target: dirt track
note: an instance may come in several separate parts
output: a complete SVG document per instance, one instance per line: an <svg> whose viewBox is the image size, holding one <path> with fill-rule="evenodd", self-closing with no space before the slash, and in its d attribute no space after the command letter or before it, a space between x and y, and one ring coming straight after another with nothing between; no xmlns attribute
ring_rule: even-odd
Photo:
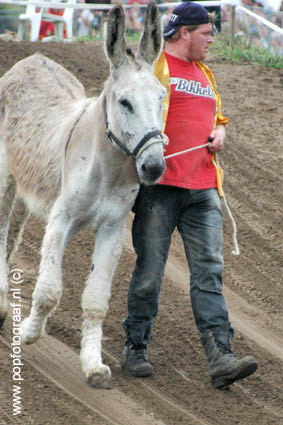
<svg viewBox="0 0 283 425"><path fill-rule="evenodd" d="M0 345L1 387L0 424L43 425L258 425L283 424L283 281L283 229L282 222L283 200L282 154L283 150L282 127L283 123L282 108L283 71L266 69L247 65L237 65L211 57L208 61L216 76L223 103L223 112L231 119L227 131L226 148L220 159L225 172L225 192L237 224L241 254L238 258L231 255L231 227L229 218L225 213L225 294L236 333L234 349L239 355L251 354L259 361L259 369L253 376L232 386L228 392L211 389L204 355L193 319L188 293L188 272L179 235L175 235L163 285L159 313L154 332L154 341L148 350L156 371L152 378L140 379L122 376L119 361L124 339L121 322L126 312L126 297L128 283L135 263L128 230L124 249L114 281L109 313L104 326L103 356L113 371L113 390L95 390L88 387L80 371L79 356L81 316L80 299L84 279L88 272L94 237L86 230L75 236L67 248L64 263L64 292L60 306L47 324L49 335L32 346L25 347L23 354L22 411L20 416L12 416L12 377L10 355L11 323L7 322L1 332ZM36 51L40 51L63 65L77 76L84 85L90 97L99 93L108 74L108 69L101 46L94 44L43 44L17 43L0 41L0 76L17 61ZM32 218L26 227L22 246L10 267L23 270L24 282L21 286L22 308L24 312L30 303L39 263L39 251L43 228L42 224Z"/></svg>

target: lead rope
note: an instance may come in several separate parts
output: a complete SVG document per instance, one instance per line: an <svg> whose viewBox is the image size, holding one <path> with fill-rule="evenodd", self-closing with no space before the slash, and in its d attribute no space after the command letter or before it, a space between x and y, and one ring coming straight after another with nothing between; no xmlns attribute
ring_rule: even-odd
<svg viewBox="0 0 283 425"><path fill-rule="evenodd" d="M184 150L176 153L165 156L164 155L164 159L168 159L185 153L200 149L206 147L210 146L209 145L209 143L208 143L201 145Z"/></svg>
<svg viewBox="0 0 283 425"><path fill-rule="evenodd" d="M232 236L233 246L234 248L231 253L232 253L232 255L238 256L240 253L239 247L237 239L237 225L227 201L227 200L224 192L222 188L223 194L223 201L227 212L232 224ZM216 153L215 154L215 159L217 167L219 167L218 157Z"/></svg>
<svg viewBox="0 0 283 425"><path fill-rule="evenodd" d="M233 228L232 235L233 245L234 249L232 251L232 255L238 255L241 253L240 252L237 239L237 226L227 201L224 191L223 192L223 202L229 217L232 223L232 230ZM164 159L168 159L185 153L200 149L209 146L209 142L205 144L194 147L172 154L165 156ZM217 155L215 152L215 159L217 167L219 167L219 164Z"/></svg>

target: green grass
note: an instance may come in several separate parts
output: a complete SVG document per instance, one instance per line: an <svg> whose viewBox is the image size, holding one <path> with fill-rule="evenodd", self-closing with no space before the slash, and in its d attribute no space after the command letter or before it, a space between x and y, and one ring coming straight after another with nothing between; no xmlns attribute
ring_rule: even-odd
<svg viewBox="0 0 283 425"><path fill-rule="evenodd" d="M84 37L73 37L73 39L71 40L78 42L83 42L98 41L102 41L103 39L103 33L101 32L96 32L95 34Z"/></svg>
<svg viewBox="0 0 283 425"><path fill-rule="evenodd" d="M101 31L100 31L93 33L93 34L86 37L74 37L74 41L82 42L93 41L98 41L103 40L103 32ZM139 40L141 34L139 33L132 33L128 32L127 31L126 36L127 41L131 42L135 42Z"/></svg>
<svg viewBox="0 0 283 425"><path fill-rule="evenodd" d="M230 59L234 62L241 63L250 63L256 65L261 65L266 67L271 68L283 69L283 56L279 54L273 53L271 54L268 49L249 42L241 38L235 38L234 47L232 51L231 51L229 43L230 43L230 39L228 35L219 34L215 38L210 50L217 56Z"/></svg>

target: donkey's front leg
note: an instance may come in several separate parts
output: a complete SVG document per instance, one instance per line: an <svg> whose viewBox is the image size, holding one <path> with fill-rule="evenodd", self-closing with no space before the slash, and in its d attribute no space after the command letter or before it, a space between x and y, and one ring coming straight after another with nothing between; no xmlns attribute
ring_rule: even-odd
<svg viewBox="0 0 283 425"><path fill-rule="evenodd" d="M113 275L116 269L117 264L121 254L125 225L124 221L114 226L103 225L96 234L95 250L94 251L92 269L82 296L83 322L82 330L81 353L80 357L83 371L86 375L89 385L98 388L111 388L111 372L109 367L103 364L101 355L102 327L103 322L108 310L108 304L111 293L111 287Z"/></svg>
<svg viewBox="0 0 283 425"><path fill-rule="evenodd" d="M35 289L33 293L33 298L31 311L29 316L22 322L21 331L21 341L27 343L33 343L43 334L48 317L58 304L61 296L62 290L61 265L64 249L70 233L70 218L64 208L60 208L60 202L56 202L51 212L46 229L41 250L41 259L39 275Z"/></svg>

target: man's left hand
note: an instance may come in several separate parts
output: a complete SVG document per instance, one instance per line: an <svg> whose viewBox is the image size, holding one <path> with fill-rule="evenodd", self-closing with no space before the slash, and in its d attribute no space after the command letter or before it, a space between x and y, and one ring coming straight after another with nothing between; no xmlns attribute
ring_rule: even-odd
<svg viewBox="0 0 283 425"><path fill-rule="evenodd" d="M209 137L209 142L211 139L211 141L208 147L208 150L210 153L221 152L224 146L225 132L225 127L222 125L218 125L215 130L212 131Z"/></svg>

